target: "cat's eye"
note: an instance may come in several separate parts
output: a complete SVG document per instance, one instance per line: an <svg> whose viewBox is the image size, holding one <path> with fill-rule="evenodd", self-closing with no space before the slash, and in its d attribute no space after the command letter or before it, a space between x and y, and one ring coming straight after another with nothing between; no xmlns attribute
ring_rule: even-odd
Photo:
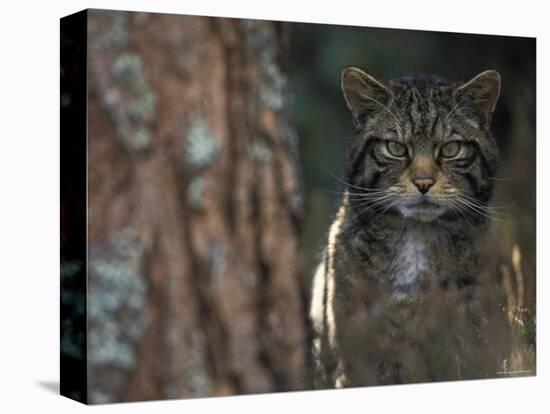
<svg viewBox="0 0 550 414"><path fill-rule="evenodd" d="M451 141L442 146L440 150L440 154L445 158L452 158L456 157L459 153L461 148L461 143L458 141Z"/></svg>
<svg viewBox="0 0 550 414"><path fill-rule="evenodd" d="M393 140L391 140L386 143L386 147L388 151L392 156L397 157L404 157L407 153L407 148L402 144L397 141Z"/></svg>

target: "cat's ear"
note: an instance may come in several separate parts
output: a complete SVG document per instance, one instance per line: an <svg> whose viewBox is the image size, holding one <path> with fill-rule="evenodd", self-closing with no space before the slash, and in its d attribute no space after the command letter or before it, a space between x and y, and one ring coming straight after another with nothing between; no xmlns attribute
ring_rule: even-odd
<svg viewBox="0 0 550 414"><path fill-rule="evenodd" d="M366 118L373 113L382 109L387 106L392 97L392 92L383 82L356 67L348 67L343 70L341 76L341 87L348 106L352 113L356 124L363 124Z"/></svg>
<svg viewBox="0 0 550 414"><path fill-rule="evenodd" d="M463 106L462 111L469 109L471 114L481 120L483 126L489 126L498 98L500 94L501 80L500 74L494 70L488 70L479 74L470 80L456 88L454 93L457 104Z"/></svg>

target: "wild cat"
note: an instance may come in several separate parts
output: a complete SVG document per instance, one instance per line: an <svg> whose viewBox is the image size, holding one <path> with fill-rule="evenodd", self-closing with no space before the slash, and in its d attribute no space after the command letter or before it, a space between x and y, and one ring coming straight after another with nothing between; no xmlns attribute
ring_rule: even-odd
<svg viewBox="0 0 550 414"><path fill-rule="evenodd" d="M484 71L467 82L455 83L436 77L406 77L385 83L354 66L342 71L342 89L348 106L352 113L355 129L346 151L344 186L341 201L329 230L323 258L314 276L310 315L314 329L313 352L316 386L335 387L485 377L492 362L483 335L483 321L476 298L476 277L480 263L479 245L487 231L491 211L488 205L493 189L493 180L498 162L497 145L489 130L491 119L500 91L500 74L493 70Z"/></svg>

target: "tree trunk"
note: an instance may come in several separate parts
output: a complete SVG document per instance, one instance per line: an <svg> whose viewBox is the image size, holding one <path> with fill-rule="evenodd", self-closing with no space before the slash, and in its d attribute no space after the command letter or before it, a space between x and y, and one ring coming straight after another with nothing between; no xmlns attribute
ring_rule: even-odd
<svg viewBox="0 0 550 414"><path fill-rule="evenodd" d="M88 354L90 402L104 402L306 389L304 371L306 363L306 312L304 308L299 239L302 211L300 182L296 166L297 138L288 119L286 81L283 59L287 40L285 24L273 22L141 13L90 11L88 24L89 258Z"/></svg>

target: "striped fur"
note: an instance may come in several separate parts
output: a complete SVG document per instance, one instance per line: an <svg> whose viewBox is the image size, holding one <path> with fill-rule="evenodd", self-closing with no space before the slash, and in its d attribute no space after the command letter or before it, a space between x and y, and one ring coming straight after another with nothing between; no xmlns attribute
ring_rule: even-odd
<svg viewBox="0 0 550 414"><path fill-rule="evenodd" d="M448 82L436 77L408 77L385 83L356 68L348 68L343 72L342 87L356 127L355 133L348 145L344 180L347 184L339 207L329 230L324 256L314 275L310 316L314 327L313 353L316 386L335 387L402 382L424 376L434 379L449 379L450 366L460 357L471 358L471 346L480 338L473 330L479 318L475 297L475 286L479 260L477 247L488 227L488 210L498 158L497 145L489 131L490 121L500 89L500 78L496 71L486 71L466 83ZM439 338L443 326L454 331L440 339L448 344L449 357L434 369L429 360L435 357L427 337ZM477 377L479 369L473 364L461 368L461 375ZM447 158L444 146L452 142L457 151ZM419 179L430 182L428 191L420 192ZM435 306L442 306L441 316L433 313ZM402 339L403 332L410 332L411 339ZM391 148L398 148L400 153L393 153Z"/></svg>

